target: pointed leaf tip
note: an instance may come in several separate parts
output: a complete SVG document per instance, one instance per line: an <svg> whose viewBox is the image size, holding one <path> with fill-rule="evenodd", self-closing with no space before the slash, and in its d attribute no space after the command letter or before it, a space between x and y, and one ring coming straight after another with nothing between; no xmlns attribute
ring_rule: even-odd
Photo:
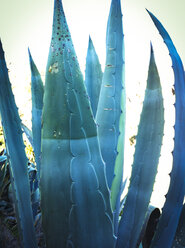
<svg viewBox="0 0 185 248"><path fill-rule="evenodd" d="M30 57L31 55L31 53L29 47L28 48L28 53Z"/></svg>
<svg viewBox="0 0 185 248"><path fill-rule="evenodd" d="M159 88L160 88L160 80L157 68L155 61L154 53L152 43L150 43L151 47L150 56L149 68L148 72L147 87L148 89L153 90Z"/></svg>
<svg viewBox="0 0 185 248"><path fill-rule="evenodd" d="M152 14L148 9L147 11L153 22L158 30L160 34L163 38L163 39L167 46L168 48L168 43L171 42L172 42L173 45L173 43L171 39L171 38L168 33L164 28L161 22L156 18L154 14ZM176 49L175 46L173 49L177 50Z"/></svg>
<svg viewBox="0 0 185 248"><path fill-rule="evenodd" d="M150 41L151 54L154 53L153 48L152 42Z"/></svg>
<svg viewBox="0 0 185 248"><path fill-rule="evenodd" d="M32 72L35 68L35 73L37 70L34 62L29 48L28 49L29 61L31 69Z"/></svg>
<svg viewBox="0 0 185 248"><path fill-rule="evenodd" d="M93 49L94 47L90 34L89 37L89 42L88 49Z"/></svg>
<svg viewBox="0 0 185 248"><path fill-rule="evenodd" d="M60 12L64 12L63 9L63 7L62 0L55 0L54 5L54 10L58 11L57 10Z"/></svg>
<svg viewBox="0 0 185 248"><path fill-rule="evenodd" d="M57 7L62 6L62 0L55 0L54 3L55 6L53 7Z"/></svg>
<svg viewBox="0 0 185 248"><path fill-rule="evenodd" d="M149 15L153 15L152 14L146 7L145 9L148 13Z"/></svg>
<svg viewBox="0 0 185 248"><path fill-rule="evenodd" d="M146 10L151 17L153 17L155 16L151 13L153 12L150 12L146 7Z"/></svg>
<svg viewBox="0 0 185 248"><path fill-rule="evenodd" d="M33 61L29 47L28 48L28 52L30 65L34 62Z"/></svg>

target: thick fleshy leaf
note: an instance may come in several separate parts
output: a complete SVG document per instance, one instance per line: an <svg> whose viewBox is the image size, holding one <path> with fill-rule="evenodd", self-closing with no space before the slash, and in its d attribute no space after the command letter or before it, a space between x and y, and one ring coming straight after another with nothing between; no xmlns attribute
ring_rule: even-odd
<svg viewBox="0 0 185 248"><path fill-rule="evenodd" d="M132 167L132 172L128 191L119 227L118 233L117 248L131 248L136 247L144 220L148 208L157 170L161 147L164 127L164 113L162 93L159 76L155 62L152 46L151 47L151 54L149 66L147 85L144 102L139 124L134 157L134 161Z"/></svg>
<svg viewBox="0 0 185 248"><path fill-rule="evenodd" d="M148 11L151 18L163 39L169 51L170 56L172 60L172 66L174 74L175 82L175 93L176 97L175 110L175 125L174 127L175 131L174 144L173 159L173 163L172 170L170 174L171 179L169 188L164 206L162 210L162 214L158 226L157 231L152 242L152 247L162 247L171 248L172 244L177 227L179 218L183 204L183 201L185 193L185 142L185 129L184 125L185 121L185 79L184 68L180 57L169 35L163 26L159 21L152 13Z"/></svg>
<svg viewBox="0 0 185 248"><path fill-rule="evenodd" d="M33 223L33 219L31 205L29 181L28 177L27 166L27 158L25 152L25 148L22 137L21 122L18 114L18 110L16 106L9 79L8 73L1 42L0 44L0 109L5 140L10 164L11 180L14 190L15 206L17 219L19 226L20 233L23 244L24 247L29 248L37 247L35 232Z"/></svg>
<svg viewBox="0 0 185 248"><path fill-rule="evenodd" d="M124 147L125 125L125 97L124 74L124 51L123 34L122 17L120 0L112 0L110 10L107 27L106 48L106 63L100 94L96 118L102 155L106 165L106 172L109 188L111 188L111 202L112 208L115 214L115 222L118 223L117 219L120 206L117 204L120 200L120 193L122 184L123 172L123 155Z"/></svg>
<svg viewBox="0 0 185 248"><path fill-rule="evenodd" d="M33 145L34 151L36 164L37 168L37 174L38 180L40 179L40 175L41 149L41 120L43 104L43 99L44 89L42 80L39 72L35 64L31 55L30 50L28 50L29 54L29 58L31 71L31 82L32 102L32 127Z"/></svg>
<svg viewBox="0 0 185 248"><path fill-rule="evenodd" d="M86 60L85 82L85 83L87 90L88 96L89 96L92 109L92 111L95 118L96 115L97 107L98 105L99 97L102 81L102 77L103 75L97 54L94 47L94 46L90 36L89 38L89 42Z"/></svg>
<svg viewBox="0 0 185 248"><path fill-rule="evenodd" d="M71 161L70 168L72 183L71 188L71 192L72 208L70 214L69 220L70 226L70 234L68 242L71 246L72 243L74 247L91 248L98 247L113 248L114 244L113 231L112 221L107 213L106 204L104 200L104 197L99 189L99 184L97 176L91 158L91 152L89 149L88 143L85 137L86 137L85 132L82 125L82 120L80 117L80 110L77 105L73 105L73 106L70 118L70 132L71 136L70 143L71 153L73 154L73 158ZM74 131L81 134L82 139L73 139ZM72 92L72 98L76 98L75 97Z"/></svg>
<svg viewBox="0 0 185 248"><path fill-rule="evenodd" d="M89 242L90 232L93 228L91 239L91 245L95 247L100 242L102 247L107 247L103 243L106 236L110 246L113 246L114 240L112 220L112 216L109 193L106 181L104 164L101 157L96 127L88 98L69 30L66 21L61 1L55 0L52 37L47 66L46 71L46 77L44 97L42 140L41 148L42 152L41 181L40 179L41 191L41 204L43 224L46 240L47 247L78 247L77 244L84 244L80 247L89 247ZM85 224L85 230L80 234L74 230L78 227L84 227ZM87 193L88 188L92 191L90 199ZM89 217L90 221L85 220L83 216ZM100 228L96 228L98 223ZM80 203L78 199L82 199Z"/></svg>

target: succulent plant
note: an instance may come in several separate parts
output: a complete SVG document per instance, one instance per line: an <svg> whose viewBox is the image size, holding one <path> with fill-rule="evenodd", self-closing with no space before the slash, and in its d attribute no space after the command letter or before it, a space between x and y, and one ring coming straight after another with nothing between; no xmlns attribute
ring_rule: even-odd
<svg viewBox="0 0 185 248"><path fill-rule="evenodd" d="M103 73L93 44L90 37L86 61L86 68L85 83L81 72L64 12L61 0L54 0L54 6L53 27L48 59L44 86L29 49L29 54L32 77L32 131L21 123L9 80L3 49L1 43L0 50L0 109L8 159L10 164L11 182L16 213L22 246L26 248L38 247L34 224L41 203L42 224L47 248L58 248L62 247L73 248L124 248L147 247L173 247L184 247L184 222L180 219L184 217L183 202L185 191L185 159L184 150L185 130L183 125L185 121L185 98L184 93L185 77L183 65L170 37L162 25L152 13L148 12L167 46L172 60L175 79L176 109L175 137L174 142L173 163L170 186L166 198L156 229L152 227L153 234L149 243L142 243L142 239L151 211L149 205L158 165L163 137L164 121L164 112L162 90L159 75L155 61L152 43L145 97L136 139L135 152L128 192L123 202L121 198L125 184L123 180L125 125L126 101L124 41L121 6L120 0L112 0L110 10L107 27L106 50L106 65ZM22 128L27 135L34 149L36 167L29 165L26 157L22 135ZM5 168L3 164L6 157L2 155L0 163L0 188L3 183Z"/></svg>

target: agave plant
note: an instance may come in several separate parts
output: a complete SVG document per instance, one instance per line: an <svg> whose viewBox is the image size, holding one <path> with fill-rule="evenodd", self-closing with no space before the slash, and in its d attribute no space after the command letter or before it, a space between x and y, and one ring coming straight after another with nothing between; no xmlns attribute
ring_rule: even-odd
<svg viewBox="0 0 185 248"><path fill-rule="evenodd" d="M85 83L81 72L64 12L61 0L54 0L54 8L53 27L48 59L44 87L37 68L29 51L30 64L32 76L32 131L28 130L21 122L11 88L2 45L0 47L0 108L5 139L10 167L11 181L17 219L22 246L26 248L38 247L34 224L34 219L37 214L39 205L41 202L42 224L46 243L46 247L53 248L65 247L70 248L129 248L142 247L142 238L150 210L148 210L156 174L162 142L164 125L164 110L161 84L156 64L152 44L151 49L146 91L136 141L135 152L128 192L122 203L121 198L125 184L123 179L125 125L126 103L124 41L121 6L120 0L112 0L110 10L107 27L106 50L106 66L103 74L93 43L90 37L87 55ZM185 78L183 65L170 37L162 25L154 15L148 11L149 14L164 40L169 50L172 60L175 79L176 107L176 117L173 159L173 168L171 174L171 181L165 204L162 211L152 242L143 247L175 247L184 247L184 241L181 237L184 229L184 222L178 220L185 215L182 209L185 192L185 157L183 147L185 136L183 125L185 121L185 92L184 88ZM35 175L35 168L29 167L25 152L22 136L22 127L27 134L31 141L34 150L37 172ZM32 174L31 184L28 175L29 170Z"/></svg>

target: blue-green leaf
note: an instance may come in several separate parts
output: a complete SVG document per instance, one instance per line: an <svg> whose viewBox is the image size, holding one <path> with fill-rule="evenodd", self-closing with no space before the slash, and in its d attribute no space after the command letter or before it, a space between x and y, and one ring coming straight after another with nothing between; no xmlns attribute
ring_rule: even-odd
<svg viewBox="0 0 185 248"><path fill-rule="evenodd" d="M20 233L24 248L32 248L37 247L35 232L33 223L33 219L31 206L29 181L28 177L27 166L27 158L25 152L25 148L22 137L21 122L18 114L18 110L16 106L10 83L8 75L8 70L6 64L2 47L2 45L0 42L0 109L2 121L3 128L10 165L10 169L15 196L15 200L16 214L19 226Z"/></svg>
<svg viewBox="0 0 185 248"><path fill-rule="evenodd" d="M96 119L102 155L106 165L106 173L108 184L111 189L111 202L112 208L115 213L118 213L120 207L115 203L119 202L121 188L123 175L123 155L124 147L125 125L125 97L124 74L124 51L123 34L122 17L120 0L112 0L110 10L107 27L106 48L106 64L100 94Z"/></svg>
<svg viewBox="0 0 185 248"><path fill-rule="evenodd" d="M118 239L116 248L131 248L136 247L144 220L148 208L157 170L161 147L164 127L164 114L163 101L160 81L155 61L152 46L151 49L151 54L148 74L147 85L144 102L139 124L134 157L134 161L132 167L132 171L129 188L120 223L119 222Z"/></svg>
<svg viewBox="0 0 185 248"><path fill-rule="evenodd" d="M92 245L102 241L101 247L106 247L102 244L106 236L110 243L113 247L114 240L112 220L112 216L109 193L106 181L104 164L101 157L99 145L97 137L97 131L83 79L79 66L69 30L64 13L61 1L55 0L52 38L51 43L46 71L46 77L44 97L43 117L42 142L41 148L42 152L42 160L40 186L41 184L41 204L43 224L46 240L47 247L72 247L78 243L82 244L84 241L84 247L89 247L86 242L89 242L90 232L93 228L94 232L92 239ZM79 226L85 227L83 223L88 224L80 236L74 233L73 229ZM94 202L92 207L87 192L87 188L92 189ZM79 203L78 198L83 199L80 203L83 208L74 205L73 202ZM89 222L83 219L83 215L90 218ZM97 228L96 222L100 224L101 229ZM100 219L92 218L97 214Z"/></svg>
<svg viewBox="0 0 185 248"><path fill-rule="evenodd" d="M40 171L41 143L41 120L43 104L43 99L44 89L42 80L39 72L34 62L29 49L28 48L31 73L31 82L32 102L32 127L33 145L34 151L36 164L37 168L37 175L39 181L40 175Z"/></svg>
<svg viewBox="0 0 185 248"><path fill-rule="evenodd" d="M92 110L94 117L96 116L97 107L98 105L99 97L102 81L102 76L103 76L100 63L92 41L90 36L89 38L89 42L86 60L85 82L85 83L87 90L88 95L90 99Z"/></svg>
<svg viewBox="0 0 185 248"><path fill-rule="evenodd" d="M151 18L163 39L169 51L170 56L172 60L172 66L174 74L175 82L175 93L176 97L175 110L175 136L174 140L173 163L172 170L170 174L171 179L169 188L168 192L166 196L166 200L163 208L162 213L158 226L157 231L152 242L152 247L163 247L170 248L172 245L173 239L177 228L178 222L182 207L185 193L185 154L184 150L185 144L185 129L184 125L185 121L185 79L184 68L180 57L169 35L163 26L159 21L152 13L148 11Z"/></svg>
<svg viewBox="0 0 185 248"><path fill-rule="evenodd" d="M72 207L69 220L70 224L70 230L69 243L76 247L86 247L91 248L98 247L113 248L114 244L113 230L112 221L109 216L107 212L107 208L105 200L103 195L99 188L99 183L95 168L91 159L91 149L88 144L88 136L86 140L85 130L83 128L80 112L78 105L73 105L73 108L71 108L70 125L70 135L71 133L70 146L73 156L70 167L72 183L71 188L71 199L73 204ZM82 139L73 139L74 131L81 134ZM72 91L70 94L72 99L76 97Z"/></svg>

